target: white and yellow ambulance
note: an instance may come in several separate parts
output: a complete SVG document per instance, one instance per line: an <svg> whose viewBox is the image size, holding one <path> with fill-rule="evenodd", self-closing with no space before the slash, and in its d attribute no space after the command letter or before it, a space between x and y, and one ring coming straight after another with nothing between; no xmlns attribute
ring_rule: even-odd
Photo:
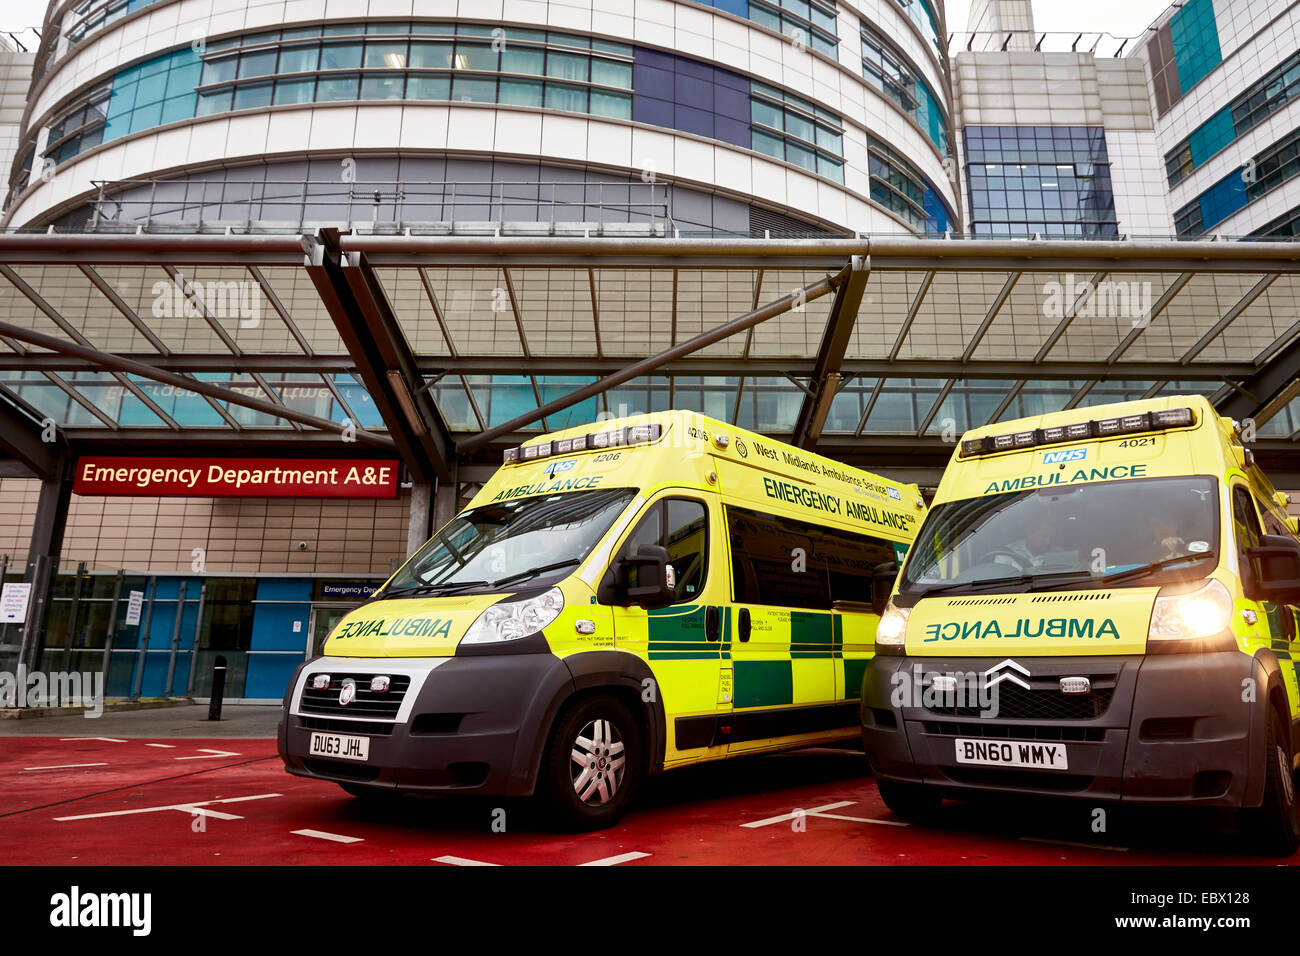
<svg viewBox="0 0 1300 956"><path fill-rule="evenodd" d="M925 513L918 490L687 411L670 411L598 423L542 436L506 453L504 465L454 520L443 528L364 605L340 620L318 657L298 668L286 695L278 746L288 772L338 782L356 796L388 792L540 794L569 828L604 827L621 815L641 779L664 770L739 755L851 740L860 734L859 691L878 622L900 560Z"/></svg>
<svg viewBox="0 0 1300 956"><path fill-rule="evenodd" d="M1067 796L1106 803L1173 804L1236 808L1242 828L1264 852L1292 854L1300 843L1293 779L1300 711L1293 655L1300 649L1295 605L1300 604L1300 542L1286 503L1258 468L1235 423L1219 416L1205 397L1193 394L1073 410L968 431L954 453L883 616L863 690L864 746L886 804L903 815L932 812L944 797L996 792Z"/></svg>

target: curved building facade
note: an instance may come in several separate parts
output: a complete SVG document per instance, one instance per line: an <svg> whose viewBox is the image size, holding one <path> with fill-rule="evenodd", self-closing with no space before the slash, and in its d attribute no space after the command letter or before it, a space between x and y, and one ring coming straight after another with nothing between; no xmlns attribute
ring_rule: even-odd
<svg viewBox="0 0 1300 956"><path fill-rule="evenodd" d="M352 224L359 228L589 230L735 235L958 231L958 187L950 154L951 100L940 0L639 0L580 2L372 0L354 5L321 0L67 0L51 4L6 197L5 224L11 227L129 228L170 218L212 227Z"/></svg>

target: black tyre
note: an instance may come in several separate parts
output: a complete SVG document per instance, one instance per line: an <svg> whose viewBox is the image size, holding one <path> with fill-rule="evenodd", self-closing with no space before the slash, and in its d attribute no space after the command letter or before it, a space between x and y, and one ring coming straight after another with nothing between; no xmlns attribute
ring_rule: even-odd
<svg viewBox="0 0 1300 956"><path fill-rule="evenodd" d="M622 701L608 694L583 698L562 711L553 727L539 781L539 794L547 804L553 821L559 828L570 831L587 831L605 828L616 822L626 810L641 780L643 772L643 752L639 728L633 714Z"/></svg>
<svg viewBox="0 0 1300 956"><path fill-rule="evenodd" d="M891 811L903 817L923 818L936 814L942 803L943 797L922 785L878 780L877 785L882 800Z"/></svg>
<svg viewBox="0 0 1300 956"><path fill-rule="evenodd" d="M1280 718L1274 713L1267 725L1265 748L1265 781L1264 798L1261 806L1240 811L1238 819L1239 828L1250 848L1264 855L1286 857L1293 855L1300 846L1300 819L1297 814L1296 791L1292 767L1292 755L1289 736Z"/></svg>

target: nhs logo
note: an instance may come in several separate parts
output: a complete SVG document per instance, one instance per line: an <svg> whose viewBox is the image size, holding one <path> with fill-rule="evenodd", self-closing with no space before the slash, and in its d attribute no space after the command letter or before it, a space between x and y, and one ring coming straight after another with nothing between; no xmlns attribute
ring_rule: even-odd
<svg viewBox="0 0 1300 956"><path fill-rule="evenodd" d="M1044 452L1044 464L1049 464L1069 462L1082 460L1086 458L1087 448L1077 448L1062 450Z"/></svg>
<svg viewBox="0 0 1300 956"><path fill-rule="evenodd" d="M549 463L545 470L545 474L550 477L572 470L577 464L576 460L572 459L570 460L560 461Z"/></svg>
<svg viewBox="0 0 1300 956"><path fill-rule="evenodd" d="M901 500L900 493L896 489L890 488L885 488L890 498L894 500Z"/></svg>

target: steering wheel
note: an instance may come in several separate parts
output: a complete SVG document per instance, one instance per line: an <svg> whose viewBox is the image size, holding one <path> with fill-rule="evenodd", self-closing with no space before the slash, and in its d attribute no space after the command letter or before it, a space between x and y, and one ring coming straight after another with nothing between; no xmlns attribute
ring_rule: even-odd
<svg viewBox="0 0 1300 956"><path fill-rule="evenodd" d="M1004 556L1010 559L1017 569L1024 570L1029 566L1024 562L1024 557L1009 549L1003 548L999 548L986 553L983 557L982 562L996 562L997 556Z"/></svg>

